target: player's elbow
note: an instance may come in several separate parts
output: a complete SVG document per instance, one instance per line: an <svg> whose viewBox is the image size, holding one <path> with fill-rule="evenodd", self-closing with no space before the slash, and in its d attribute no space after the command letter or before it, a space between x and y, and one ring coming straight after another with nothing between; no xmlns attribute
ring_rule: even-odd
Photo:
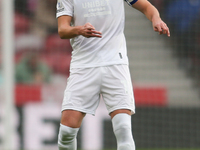
<svg viewBox="0 0 200 150"><path fill-rule="evenodd" d="M65 27L60 26L58 29L58 33L61 39L70 39L69 34Z"/></svg>
<svg viewBox="0 0 200 150"><path fill-rule="evenodd" d="M64 26L59 26L58 29L58 33L61 39L69 39L73 38L77 36L76 32L73 30L71 29L73 28L67 28Z"/></svg>
<svg viewBox="0 0 200 150"><path fill-rule="evenodd" d="M66 35L64 29L60 28L58 29L58 33L61 39L66 39Z"/></svg>

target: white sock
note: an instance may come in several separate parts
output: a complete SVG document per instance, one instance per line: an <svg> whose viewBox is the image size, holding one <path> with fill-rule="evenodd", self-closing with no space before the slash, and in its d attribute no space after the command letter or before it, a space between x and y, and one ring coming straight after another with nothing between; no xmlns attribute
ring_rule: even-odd
<svg viewBox="0 0 200 150"><path fill-rule="evenodd" d="M58 144L59 150L77 150L77 140L76 138L79 128L73 128L60 124L60 128L58 138Z"/></svg>
<svg viewBox="0 0 200 150"><path fill-rule="evenodd" d="M125 113L122 113L115 115L112 120L113 130L117 140L117 150L135 150L135 145L132 134L131 123L131 116Z"/></svg>

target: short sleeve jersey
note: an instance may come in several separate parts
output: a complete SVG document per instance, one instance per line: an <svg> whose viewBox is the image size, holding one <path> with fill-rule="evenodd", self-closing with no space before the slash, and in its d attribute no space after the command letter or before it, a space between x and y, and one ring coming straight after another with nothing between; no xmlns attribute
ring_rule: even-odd
<svg viewBox="0 0 200 150"><path fill-rule="evenodd" d="M90 38L87 38L81 35L71 39L70 41L73 49L72 53L71 68L83 68L105 66L109 65L122 64L128 64L128 61L126 43L124 33L125 14L124 11L124 0L58 0L57 5L57 12L56 16L57 18L61 16L66 15L73 17L71 25L74 26L80 26L85 24L88 22L92 24L95 28L95 30L102 32L102 38L98 38L94 37ZM138 0L132 0L131 4L135 3ZM130 0L126 0L130 5Z"/></svg>

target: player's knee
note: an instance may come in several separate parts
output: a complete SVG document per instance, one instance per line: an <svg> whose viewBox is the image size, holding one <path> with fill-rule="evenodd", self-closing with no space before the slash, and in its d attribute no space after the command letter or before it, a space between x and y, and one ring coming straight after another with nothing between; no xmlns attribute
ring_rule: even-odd
<svg viewBox="0 0 200 150"><path fill-rule="evenodd" d="M59 149L66 148L64 149L69 149L71 147L76 147L76 139L77 133L79 129L80 128L72 128L65 126L61 124L60 127L58 138L58 143Z"/></svg>
<svg viewBox="0 0 200 150"><path fill-rule="evenodd" d="M130 125L129 127L126 123L122 123L118 126L116 127L118 128L114 128L114 132L116 136L119 141L124 141L122 142L128 143L126 142L130 140L128 139L132 139L132 133Z"/></svg>
<svg viewBox="0 0 200 150"><path fill-rule="evenodd" d="M131 117L129 115L125 114L119 114L115 116L112 121L113 125L113 130L117 140L118 150L133 150L135 149L135 145L132 134L131 123Z"/></svg>
<svg viewBox="0 0 200 150"><path fill-rule="evenodd" d="M131 133L131 116L127 114L117 114L112 120L113 127L113 131L117 134L122 134L123 136L123 133L128 134L126 133Z"/></svg>
<svg viewBox="0 0 200 150"><path fill-rule="evenodd" d="M135 144L132 136L132 132L130 126L127 126L126 123L122 123L121 125L123 126L120 126L116 129L114 131L117 141L118 146L118 150L134 150L135 148Z"/></svg>

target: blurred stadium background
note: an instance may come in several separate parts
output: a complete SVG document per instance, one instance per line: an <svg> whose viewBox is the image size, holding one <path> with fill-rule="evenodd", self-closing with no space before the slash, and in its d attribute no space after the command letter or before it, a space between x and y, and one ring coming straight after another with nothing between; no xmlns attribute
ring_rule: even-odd
<svg viewBox="0 0 200 150"><path fill-rule="evenodd" d="M128 52L136 102L136 114L132 117L133 133L137 148L140 150L156 150L160 149L167 150L171 149L182 150L200 150L200 29L200 0L149 0L160 12L163 19L168 25L171 31L171 37L161 36L152 31L151 22L146 19L144 15L125 4L126 14L126 24L125 33L127 41ZM3 11L7 9L4 4L8 0L0 0L1 5L0 14L0 30L2 34L0 36L0 149L5 150L56 150L58 127L59 129L60 109L64 90L66 85L66 81L69 74L69 67L71 51L69 40L61 40L57 34L57 23L55 17L56 10L55 7L57 0L13 0L13 18L10 26L14 28L14 36L9 39L10 43L14 42L10 49L5 49L5 21L10 18ZM103 103L101 103L98 109L95 117L87 115L85 119L78 135L78 148L87 150L116 149L116 141L112 131L112 127L110 119ZM6 55L9 50L10 54ZM8 73L10 68L11 74ZM10 93L5 92L10 90Z"/></svg>

